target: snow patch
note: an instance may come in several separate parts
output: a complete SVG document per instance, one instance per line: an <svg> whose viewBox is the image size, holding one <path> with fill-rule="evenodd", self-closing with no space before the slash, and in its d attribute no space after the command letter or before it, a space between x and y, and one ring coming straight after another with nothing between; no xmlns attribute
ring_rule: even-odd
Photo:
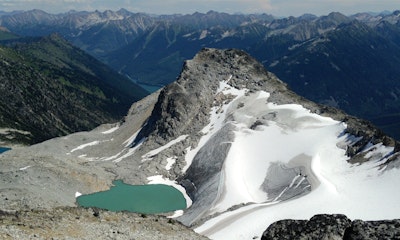
<svg viewBox="0 0 400 240"><path fill-rule="evenodd" d="M173 140L166 144L158 148L151 151L150 151L142 156L142 162L151 160L153 156L154 156L163 151L169 148L175 144L180 142L186 139L188 135L181 135L183 136L179 136L177 139Z"/></svg>
<svg viewBox="0 0 400 240"><path fill-rule="evenodd" d="M203 30L200 35L199 40L201 40L207 37L208 33L208 31L207 30Z"/></svg>
<svg viewBox="0 0 400 240"><path fill-rule="evenodd" d="M128 157L133 155L138 148L142 145L146 138L142 138L144 139L141 139L135 147L131 148L128 149L128 152L127 152L122 156L112 161L116 163L117 163Z"/></svg>
<svg viewBox="0 0 400 240"><path fill-rule="evenodd" d="M273 67L279 64L281 62L278 60L276 60L272 62L269 66L269 67Z"/></svg>
<svg viewBox="0 0 400 240"><path fill-rule="evenodd" d="M124 152L122 151L112 156L108 157L103 157L98 160L100 161L110 161L115 159L119 157L117 156L119 156Z"/></svg>
<svg viewBox="0 0 400 240"><path fill-rule="evenodd" d="M176 218L182 216L184 212L183 210L176 210L173 215L169 216L166 217L168 218Z"/></svg>
<svg viewBox="0 0 400 240"><path fill-rule="evenodd" d="M81 150L87 147L96 145L100 144L100 141L94 141L89 143L83 144L71 150L70 153L72 153L76 151Z"/></svg>
<svg viewBox="0 0 400 240"><path fill-rule="evenodd" d="M270 97L270 93L268 93L264 91L259 91L258 94L257 100L260 99L268 99Z"/></svg>
<svg viewBox="0 0 400 240"><path fill-rule="evenodd" d="M157 176L152 176L147 178L149 181L148 185L149 184L162 184L171 186L175 188L182 193L186 201L187 208L188 208L192 205L192 201L188 195L187 194L185 188L180 185L175 181L168 179L165 178L161 175L155 175Z"/></svg>
<svg viewBox="0 0 400 240"><path fill-rule="evenodd" d="M116 126L108 130L101 132L103 134L110 134L114 132L119 129L119 126Z"/></svg>
<svg viewBox="0 0 400 240"><path fill-rule="evenodd" d="M237 32L238 31L232 30L228 31L225 31L223 34L222 32L221 39L218 40L221 40L228 37L234 36Z"/></svg>
<svg viewBox="0 0 400 240"><path fill-rule="evenodd" d="M22 171L27 170L27 169L31 167L32 166L25 166L27 167L23 167L18 170Z"/></svg>
<svg viewBox="0 0 400 240"><path fill-rule="evenodd" d="M176 157L171 157L173 158L169 158L165 159L167 160L167 165L165 167L168 172L176 162L177 158L176 160Z"/></svg>
<svg viewBox="0 0 400 240"><path fill-rule="evenodd" d="M372 145L371 146L363 151L364 152L366 152L366 155L363 157L368 159L370 158L374 160L381 160L387 156L391 153L393 153L394 147L387 147L382 144L383 143L379 143L375 145L370 144Z"/></svg>
<svg viewBox="0 0 400 240"><path fill-rule="evenodd" d="M140 129L133 134L133 135L123 142L124 145L125 143L125 147L129 147L136 138L139 133L140 132L142 128L140 128Z"/></svg>

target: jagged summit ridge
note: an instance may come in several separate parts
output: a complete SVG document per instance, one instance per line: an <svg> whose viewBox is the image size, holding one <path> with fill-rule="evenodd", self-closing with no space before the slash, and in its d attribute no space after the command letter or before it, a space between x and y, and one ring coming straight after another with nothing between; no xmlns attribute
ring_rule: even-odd
<svg viewBox="0 0 400 240"><path fill-rule="evenodd" d="M277 89L284 89L285 85L272 74L265 71L264 67L253 58L243 51L234 49L222 51L215 49L204 48L193 59L185 62L182 72L176 81L166 87L161 91L159 99L147 124L137 138L152 133L168 141L182 134L200 131L205 124L204 118L209 114L210 110L213 105L216 92L219 86L219 81L230 79L230 84L235 87L241 88L245 87L252 91L256 91L262 89L268 89L273 92Z"/></svg>
<svg viewBox="0 0 400 240"><path fill-rule="evenodd" d="M191 60L186 61L178 79L161 90L159 97L150 117L135 139L133 146L146 139L142 146L143 150L150 146L149 150L162 146L182 136L187 136L182 142L153 157L157 161L161 161L169 155L174 155L176 162L174 171L169 173L179 177L188 164L186 154L188 147L192 149L197 146L202 135L202 129L210 123L210 114L213 108L224 104L232 100L235 96L218 93L220 82L229 80L229 84L239 89L248 89L250 93L265 89L272 94L270 98L279 103L290 103L292 96L283 94L288 91L287 86L274 75L266 70L261 64L244 51L233 49L224 50L204 48Z"/></svg>

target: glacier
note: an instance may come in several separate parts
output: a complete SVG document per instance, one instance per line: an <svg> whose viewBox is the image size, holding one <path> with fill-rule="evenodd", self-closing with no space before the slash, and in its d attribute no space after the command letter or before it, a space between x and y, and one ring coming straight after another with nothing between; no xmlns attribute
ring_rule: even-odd
<svg viewBox="0 0 400 240"><path fill-rule="evenodd" d="M342 213L354 219L378 220L384 218L390 219L400 217L400 210L396 207L400 194L396 189L400 181L399 169L386 170L382 166L382 156L389 156L394 147L385 147L380 144L364 149L367 153L366 158L375 155L380 157L357 166L348 162L349 158L346 154L346 150L340 147L354 138L344 133L347 124L312 113L300 105L294 104L279 105L268 102L268 93L262 91L246 95L229 86L225 86L225 94L237 92L237 97L231 102L223 106L224 111L219 114L212 112L210 121L214 133L221 129L224 124L234 123L235 127L235 137L223 166L223 179L220 184L218 197L208 211L209 217L222 212L194 229L195 231L214 239L250 239L261 234L266 227L277 220L288 219L304 219L320 213ZM286 175L268 175L268 169L275 164L280 164L284 169L298 168L297 173L284 189L296 188L306 179L309 183L310 193L300 196L295 195L285 200L280 200L284 192L271 197L263 189L264 180L274 178L281 178L285 181ZM273 117L253 129L249 125L272 114ZM242 206L230 211L226 211L235 206ZM242 107L237 107L239 101Z"/></svg>

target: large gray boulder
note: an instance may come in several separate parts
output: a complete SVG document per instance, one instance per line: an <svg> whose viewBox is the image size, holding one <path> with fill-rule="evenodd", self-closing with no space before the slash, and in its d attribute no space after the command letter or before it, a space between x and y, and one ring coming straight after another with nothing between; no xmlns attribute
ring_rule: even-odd
<svg viewBox="0 0 400 240"><path fill-rule="evenodd" d="M263 234L261 240L281 240L288 239L311 240L337 240L341 239L348 240L369 240L396 239L400 239L400 220L372 221L368 221L356 220L352 221L344 215L338 214L329 215L323 214L314 216L309 220L283 220L276 222L269 226Z"/></svg>

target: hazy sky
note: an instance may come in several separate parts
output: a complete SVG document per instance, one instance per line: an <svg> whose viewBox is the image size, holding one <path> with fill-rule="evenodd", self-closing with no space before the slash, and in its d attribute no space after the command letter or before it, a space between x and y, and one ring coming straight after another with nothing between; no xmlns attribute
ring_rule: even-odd
<svg viewBox="0 0 400 240"><path fill-rule="evenodd" d="M160 14L185 13L204 12L211 10L230 13L268 13L277 16L298 16L304 13L310 13L318 15L325 15L333 11L338 11L347 14L370 11L377 12L388 10L392 11L400 8L400 0L195 0L96 0L0 0L0 10L5 11L20 10L41 9L51 13L57 13L66 12L70 10L85 10L92 11L96 9L102 11L107 9L116 10L123 8L133 12L142 12Z"/></svg>

